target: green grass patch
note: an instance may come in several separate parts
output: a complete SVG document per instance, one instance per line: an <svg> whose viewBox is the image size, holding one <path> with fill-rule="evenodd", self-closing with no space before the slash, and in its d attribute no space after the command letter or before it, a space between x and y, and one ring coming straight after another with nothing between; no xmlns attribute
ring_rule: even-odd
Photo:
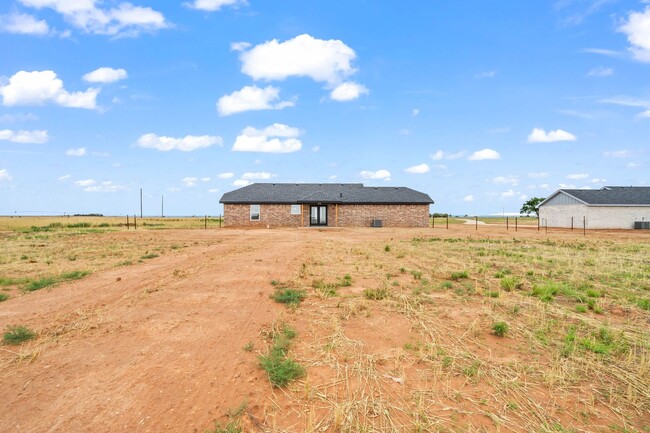
<svg viewBox="0 0 650 433"><path fill-rule="evenodd" d="M385 287L374 289L366 289L363 291L363 295L366 299L373 300L381 300L385 299L389 297L390 293L389 288Z"/></svg>
<svg viewBox="0 0 650 433"><path fill-rule="evenodd" d="M40 290L47 287L57 284L60 280L54 277L47 277L32 281L23 287L23 290L29 292Z"/></svg>
<svg viewBox="0 0 650 433"><path fill-rule="evenodd" d="M24 278L18 278L0 277L0 286L11 286L16 285L25 284L29 282L29 280Z"/></svg>
<svg viewBox="0 0 650 433"><path fill-rule="evenodd" d="M492 328L493 334L499 337L503 337L507 334L509 330L509 325L505 322L501 321L499 322L495 322L492 326Z"/></svg>
<svg viewBox="0 0 650 433"><path fill-rule="evenodd" d="M451 277L451 279L456 281L461 279L465 279L469 277L468 272L466 271L460 271L458 272L453 272L450 277Z"/></svg>
<svg viewBox="0 0 650 433"><path fill-rule="evenodd" d="M36 333L35 333L26 327L22 326L9 326L7 331L3 334L3 343L9 345L17 345L25 341L31 340L36 337Z"/></svg>
<svg viewBox="0 0 650 433"><path fill-rule="evenodd" d="M270 298L279 303L290 305L298 305L305 299L306 295L304 290L301 290L289 288L277 288L274 293L270 295Z"/></svg>
<svg viewBox="0 0 650 433"><path fill-rule="evenodd" d="M4 293L0 293L0 302L7 301L5 300L9 299L9 296L8 295Z"/></svg>
<svg viewBox="0 0 650 433"><path fill-rule="evenodd" d="M588 338L581 340L580 344L585 349L598 354L607 355L614 353L618 354L625 353L628 347L626 342L622 336L616 337L610 330L605 327L601 327L598 331Z"/></svg>
<svg viewBox="0 0 650 433"><path fill-rule="evenodd" d="M272 345L267 355L262 355L258 358L261 367L268 375L269 379L273 386L278 387L284 387L292 381L304 376L305 372L304 368L287 356L290 345L296 334L294 330L285 325L280 331L277 331L272 334Z"/></svg>
<svg viewBox="0 0 650 433"><path fill-rule="evenodd" d="M151 259L159 257L159 255L155 253L149 253L142 256L141 255L141 259L145 260L146 259Z"/></svg>
<svg viewBox="0 0 650 433"><path fill-rule="evenodd" d="M512 276L506 276L501 278L500 283L501 288L509 292L515 290L519 290L523 288L523 284L521 282L518 277Z"/></svg>
<svg viewBox="0 0 650 433"><path fill-rule="evenodd" d="M35 280L29 282L22 288L24 291L31 292L55 285L62 282L75 280L80 279L90 274L90 271L73 271L64 273L59 276L55 276L45 277Z"/></svg>

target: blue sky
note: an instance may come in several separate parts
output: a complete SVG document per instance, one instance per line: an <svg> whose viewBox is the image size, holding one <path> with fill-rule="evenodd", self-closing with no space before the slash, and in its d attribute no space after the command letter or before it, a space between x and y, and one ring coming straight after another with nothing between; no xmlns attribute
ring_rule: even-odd
<svg viewBox="0 0 650 433"><path fill-rule="evenodd" d="M650 1L598 0L515 1L345 1L197 0L156 2L148 0L3 0L0 9L0 215L98 213L117 215L139 213L139 193L144 190L144 215L159 215L163 195L166 215L217 215L223 211L218 201L223 193L252 182L357 182L377 186L406 186L428 193L436 202L431 211L481 215L516 212L527 197L546 197L558 188L649 184L650 142Z"/></svg>

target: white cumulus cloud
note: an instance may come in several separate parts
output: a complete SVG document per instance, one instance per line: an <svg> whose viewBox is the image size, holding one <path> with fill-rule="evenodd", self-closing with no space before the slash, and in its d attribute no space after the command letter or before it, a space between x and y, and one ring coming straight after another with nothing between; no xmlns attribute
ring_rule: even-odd
<svg viewBox="0 0 650 433"><path fill-rule="evenodd" d="M0 169L0 181L11 181L13 178L6 169Z"/></svg>
<svg viewBox="0 0 650 433"><path fill-rule="evenodd" d="M474 196L470 194L470 195L465 196L463 200L466 202L473 202L474 200Z"/></svg>
<svg viewBox="0 0 650 433"><path fill-rule="evenodd" d="M467 159L471 161L486 160L497 160L501 158L500 154L496 151L492 149L487 148L477 151L473 152Z"/></svg>
<svg viewBox="0 0 650 433"><path fill-rule="evenodd" d="M264 88L260 88L256 86L245 86L240 90L227 95L222 96L217 103L217 108L220 115L225 116L241 112L256 110L277 110L293 106L295 102L289 101L279 101L279 89L272 86L268 86Z"/></svg>
<svg viewBox="0 0 650 433"><path fill-rule="evenodd" d="M286 41L280 42L276 39L253 46L245 42L238 42L231 45L232 49L240 52L239 57L242 63L241 71L256 80L265 80L269 81L282 80L292 77L308 77L317 82L324 83L331 92L330 97L334 100L347 102L369 92L365 86L346 80L358 71L352 64L356 57L355 51L340 40L324 40L315 38L308 34L302 34Z"/></svg>
<svg viewBox="0 0 650 433"><path fill-rule="evenodd" d="M496 176L492 181L493 183L498 184L510 184L516 187L519 183L519 178L516 176Z"/></svg>
<svg viewBox="0 0 650 433"><path fill-rule="evenodd" d="M593 77L608 77L613 75L615 71L611 68L607 68L600 66L590 70L587 75Z"/></svg>
<svg viewBox="0 0 650 433"><path fill-rule="evenodd" d="M234 173L230 172L225 172L217 175L218 178L221 179L228 179L234 177Z"/></svg>
<svg viewBox="0 0 650 433"><path fill-rule="evenodd" d="M198 136L188 135L181 138L168 137L164 136L159 136L153 133L143 134L136 142L136 145L143 148L149 148L161 151L166 151L177 150L187 152L216 145L221 146L222 144L222 138L218 136L208 136L210 135Z"/></svg>
<svg viewBox="0 0 650 433"><path fill-rule="evenodd" d="M437 150L436 152L430 155L430 158L435 161L446 159L447 160L454 160L462 158L465 156L466 152L462 151L455 153L451 153L445 152L441 150Z"/></svg>
<svg viewBox="0 0 650 433"><path fill-rule="evenodd" d="M88 192L107 192L111 193L120 191L125 189L125 187L121 185L115 184L111 181L104 181L97 185L91 185L84 188L83 187L83 191Z"/></svg>
<svg viewBox="0 0 650 433"><path fill-rule="evenodd" d="M361 171L360 174L361 177L367 179L382 179L386 181L390 181L391 177L391 173L387 170L383 169L381 169L377 171Z"/></svg>
<svg viewBox="0 0 650 433"><path fill-rule="evenodd" d="M274 175L268 172L245 172L241 177L241 179L248 180L266 180L271 179Z"/></svg>
<svg viewBox="0 0 650 433"><path fill-rule="evenodd" d="M627 35L628 41L631 45L629 49L636 60L643 62L650 62L650 6L646 6L643 12L632 12L628 15L627 19L617 30Z"/></svg>
<svg viewBox="0 0 650 433"><path fill-rule="evenodd" d="M64 107L77 108L92 109L96 108L96 98L100 90L94 88L90 88L83 92L69 92L64 89L62 80L51 70L43 71L20 71L14 74L6 85L0 87L0 94L3 98L3 105L7 106L28 105L42 105L46 103L51 102Z"/></svg>
<svg viewBox="0 0 650 433"><path fill-rule="evenodd" d="M83 187L89 187L96 184L96 181L93 179L84 179L86 180L81 180L73 182L78 186Z"/></svg>
<svg viewBox="0 0 650 433"><path fill-rule="evenodd" d="M603 152L603 156L610 158L629 158L634 156L634 152L632 152L628 150L619 150L615 151L607 151Z"/></svg>
<svg viewBox="0 0 650 433"><path fill-rule="evenodd" d="M231 184L234 186L240 187L244 187L250 185L251 183L250 181L242 179L237 179Z"/></svg>
<svg viewBox="0 0 650 433"><path fill-rule="evenodd" d="M121 68L120 69L116 69L109 67L101 67L91 72L87 73L83 76L84 81L95 83L112 83L121 80L126 79L128 75L126 70Z"/></svg>
<svg viewBox="0 0 650 433"><path fill-rule="evenodd" d="M114 8L102 8L97 6L98 1L94 0L18 0L25 6L38 9L47 8L51 9L62 15L69 24L87 33L114 36L136 36L144 31L153 31L169 27L163 14L148 7L135 6L127 2L121 3Z"/></svg>
<svg viewBox="0 0 650 433"><path fill-rule="evenodd" d="M338 101L348 101L352 100L357 99L363 94L367 94L369 93L368 89L364 86L353 82L344 82L336 87L330 94L331 99Z"/></svg>
<svg viewBox="0 0 650 433"><path fill-rule="evenodd" d="M553 130L547 132L543 129L539 128L534 128L527 138L528 143L536 143L541 142L546 143L564 141L575 141L578 139L575 135L561 129Z"/></svg>
<svg viewBox="0 0 650 433"><path fill-rule="evenodd" d="M284 42L279 42L275 39L258 45L241 53L240 57L242 64L242 72L255 79L276 80L283 80L292 76L311 77L314 81L338 84L356 71L351 64L356 57L355 51L339 40L325 40L317 39L307 34L303 34Z"/></svg>
<svg viewBox="0 0 650 433"><path fill-rule="evenodd" d="M0 140L5 140L17 143L30 144L42 144L47 142L49 138L47 130L35 130L31 131L23 130L15 131L6 129L4 130L0 130Z"/></svg>
<svg viewBox="0 0 650 433"><path fill-rule="evenodd" d="M297 138L301 133L299 129L284 124L276 123L261 130L251 127L246 128L238 135L232 148L233 151L250 152L281 153L289 153L299 151L302 147L302 142Z"/></svg>
<svg viewBox="0 0 650 433"><path fill-rule="evenodd" d="M69 149L66 151L66 155L69 156L80 157L86 155L86 148L82 147L80 148L74 149Z"/></svg>
<svg viewBox="0 0 650 433"><path fill-rule="evenodd" d="M247 0L195 0L190 3L183 4L194 9L212 12L220 10L223 6L229 6L234 7L247 5Z"/></svg>
<svg viewBox="0 0 650 433"><path fill-rule="evenodd" d="M430 170L429 164L423 163L421 164L409 167L405 169L406 172L412 174L421 174L428 173Z"/></svg>
<svg viewBox="0 0 650 433"><path fill-rule="evenodd" d="M9 33L20 34L41 35L45 35L49 33L49 27L46 21L37 19L30 14L13 13L6 15L0 15L0 31Z"/></svg>
<svg viewBox="0 0 650 433"><path fill-rule="evenodd" d="M583 173L578 173L576 174L570 174L566 176L567 179L576 180L586 179L589 178L589 174Z"/></svg>
<svg viewBox="0 0 650 433"><path fill-rule="evenodd" d="M198 178L196 177L186 177L181 180L184 186L191 187L195 186L197 184Z"/></svg>

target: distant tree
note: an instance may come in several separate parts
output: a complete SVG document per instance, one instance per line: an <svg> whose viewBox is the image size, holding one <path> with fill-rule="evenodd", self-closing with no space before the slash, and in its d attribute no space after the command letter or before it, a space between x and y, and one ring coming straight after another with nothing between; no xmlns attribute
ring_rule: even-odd
<svg viewBox="0 0 650 433"><path fill-rule="evenodd" d="M524 214L528 216L533 212L539 218L539 206L546 198L534 197L524 202L524 203L520 210L520 214Z"/></svg>

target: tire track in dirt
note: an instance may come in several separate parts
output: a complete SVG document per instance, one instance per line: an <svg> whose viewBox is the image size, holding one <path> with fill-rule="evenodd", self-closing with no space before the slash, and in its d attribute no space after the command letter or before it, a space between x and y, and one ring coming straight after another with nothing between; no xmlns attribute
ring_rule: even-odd
<svg viewBox="0 0 650 433"><path fill-rule="evenodd" d="M262 397L253 394L254 382L268 379L242 347L248 342L261 342L259 331L270 324L283 309L268 299L271 279L291 279L305 246L304 237L297 231L229 231L216 235L217 244L194 247L138 265L101 272L79 281L17 298L0 309L0 325L25 324L41 333L39 339L17 350L38 353L32 360L16 361L14 355L3 351L0 398L6 408L0 415L0 432L125 431L134 432L203 431L228 410L236 407L245 399L254 407Z"/></svg>

